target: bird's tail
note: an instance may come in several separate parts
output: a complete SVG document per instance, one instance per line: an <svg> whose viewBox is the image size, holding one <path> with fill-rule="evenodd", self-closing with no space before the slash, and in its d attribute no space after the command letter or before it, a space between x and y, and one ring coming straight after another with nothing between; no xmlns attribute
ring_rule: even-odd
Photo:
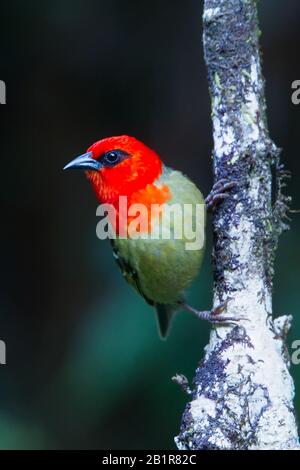
<svg viewBox="0 0 300 470"><path fill-rule="evenodd" d="M175 312L178 307L176 305L168 304L163 304L157 303L156 305L155 303L157 321L159 333L161 339L166 339L169 331L172 318Z"/></svg>

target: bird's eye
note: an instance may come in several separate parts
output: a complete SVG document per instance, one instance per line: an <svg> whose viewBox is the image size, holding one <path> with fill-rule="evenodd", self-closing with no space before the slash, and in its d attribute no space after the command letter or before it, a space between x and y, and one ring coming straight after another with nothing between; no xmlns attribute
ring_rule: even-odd
<svg viewBox="0 0 300 470"><path fill-rule="evenodd" d="M126 158L130 156L128 153L120 149L113 149L115 150L108 151L101 155L98 160L104 167L111 167L121 162Z"/></svg>
<svg viewBox="0 0 300 470"><path fill-rule="evenodd" d="M120 155L116 152L112 151L105 154L104 162L109 165L114 165L120 161Z"/></svg>

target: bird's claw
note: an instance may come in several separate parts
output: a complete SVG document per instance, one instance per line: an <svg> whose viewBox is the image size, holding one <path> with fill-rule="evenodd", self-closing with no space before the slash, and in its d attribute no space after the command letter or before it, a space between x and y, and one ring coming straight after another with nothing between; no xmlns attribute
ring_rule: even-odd
<svg viewBox="0 0 300 470"><path fill-rule="evenodd" d="M178 302L184 309L196 315L198 318L206 320L213 324L231 324L235 325L242 320L248 320L247 318L242 316L238 317L233 317L222 315L228 304L231 299L230 297L223 302L212 310L210 311L200 311L183 302Z"/></svg>
<svg viewBox="0 0 300 470"><path fill-rule="evenodd" d="M226 309L228 304L230 300L232 300L233 299L229 298L227 300L216 307L211 311L209 316L208 317L208 321L209 321L214 324L235 324L242 320L248 320L247 318L243 316L235 317L222 316L222 312Z"/></svg>
<svg viewBox="0 0 300 470"><path fill-rule="evenodd" d="M237 185L237 181L229 181L225 179L221 179L216 183L214 184L212 189L208 196L206 197L205 202L208 211L213 211L219 202L231 196L226 192L228 191Z"/></svg>

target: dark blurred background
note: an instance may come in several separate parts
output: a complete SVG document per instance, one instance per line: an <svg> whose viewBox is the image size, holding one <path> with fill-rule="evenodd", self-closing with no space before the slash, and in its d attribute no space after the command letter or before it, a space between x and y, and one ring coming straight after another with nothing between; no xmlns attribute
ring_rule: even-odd
<svg viewBox="0 0 300 470"><path fill-rule="evenodd" d="M128 133L144 141L158 151L166 163L190 175L206 195L212 183L211 158L212 142L209 99L201 40L202 1L198 0L55 0L1 2L0 78L7 84L7 104L1 107L1 222L0 337L7 345L7 365L0 366L0 449L87 449L139 449L174 448L173 436L178 432L181 417L187 398L170 379L177 371L191 378L208 339L209 326L184 313L177 315L168 342L159 341L152 310L125 284L112 259L109 243L96 239L96 202L83 174L63 174L62 166L83 151L93 142L105 136ZM295 208L300 208L299 179L300 164L299 151L300 108L291 103L291 82L300 78L300 4L298 0L266 0L260 6L264 71L267 83L268 118L272 137L283 150L283 160L294 175L288 189ZM299 283L300 273L300 215L294 215L291 231L282 236L277 259L274 301L275 314L294 313L294 323L289 343L300 337ZM204 266L190 293L190 301L201 309L211 306L212 280L210 260L211 236L208 228L209 241ZM296 405L300 415L300 365L292 368L296 386Z"/></svg>

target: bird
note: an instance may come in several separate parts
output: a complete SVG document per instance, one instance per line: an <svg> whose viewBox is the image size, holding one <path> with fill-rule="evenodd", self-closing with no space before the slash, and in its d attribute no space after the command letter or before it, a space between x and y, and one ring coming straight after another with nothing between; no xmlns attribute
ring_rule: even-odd
<svg viewBox="0 0 300 470"><path fill-rule="evenodd" d="M64 167L64 170L79 169L85 172L99 203L113 208L116 218L110 220L113 235L110 239L114 257L125 279L146 302L155 309L159 333L162 340L167 337L172 318L179 309L188 311L214 324L233 323L239 319L224 315L229 299L212 310L200 311L186 303L186 291L198 274L202 263L205 246L205 235L206 213L214 209L218 203L228 197L228 191L234 186L234 182L219 180L214 186L206 200L195 184L181 172L164 165L158 153L138 139L127 135L102 138L90 146L85 153L74 159ZM170 217L164 217L165 212L172 207L182 208L189 207L189 217L187 221L188 229L196 223L195 232L203 234L203 243L193 249L187 249L187 245L190 241L183 230L181 238L175 234L176 222L179 227L182 222ZM140 231L140 236L133 236L129 231L129 226L135 219L127 212L121 216L120 203L121 198L126 198L128 208L136 204L144 206L150 215ZM196 217L196 207L204 207L202 217ZM159 236L168 228L168 237ZM152 207L159 208L152 212Z"/></svg>

